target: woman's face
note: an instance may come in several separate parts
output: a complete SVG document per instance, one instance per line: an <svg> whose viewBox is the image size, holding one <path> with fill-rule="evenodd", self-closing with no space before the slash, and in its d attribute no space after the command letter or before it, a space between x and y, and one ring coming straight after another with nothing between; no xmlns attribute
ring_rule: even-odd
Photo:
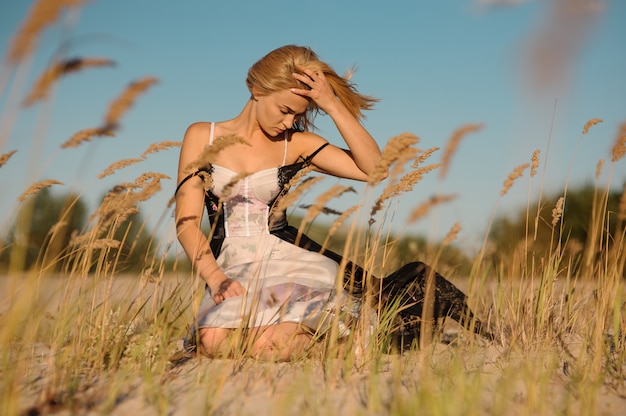
<svg viewBox="0 0 626 416"><path fill-rule="evenodd" d="M264 132L270 136L275 137L280 135L286 130L292 127L297 116L305 113L309 103L308 99L291 92L289 89L286 89L266 95L256 95L257 103L256 113L257 121Z"/></svg>

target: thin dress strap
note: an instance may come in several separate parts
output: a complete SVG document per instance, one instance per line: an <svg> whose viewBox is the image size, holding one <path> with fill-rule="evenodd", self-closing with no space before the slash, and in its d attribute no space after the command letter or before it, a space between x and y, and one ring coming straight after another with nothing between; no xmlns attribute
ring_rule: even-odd
<svg viewBox="0 0 626 416"><path fill-rule="evenodd" d="M209 145L211 145L213 144L215 128L215 122L211 122L210 129Z"/></svg>
<svg viewBox="0 0 626 416"><path fill-rule="evenodd" d="M289 135L287 129L284 133L284 155L283 159L282 164L281 166L285 166L287 157L287 153L288 139Z"/></svg>
<svg viewBox="0 0 626 416"><path fill-rule="evenodd" d="M306 158L306 162L310 162L312 158L316 156L320 151L328 145L329 145L329 142L327 142L322 145Z"/></svg>

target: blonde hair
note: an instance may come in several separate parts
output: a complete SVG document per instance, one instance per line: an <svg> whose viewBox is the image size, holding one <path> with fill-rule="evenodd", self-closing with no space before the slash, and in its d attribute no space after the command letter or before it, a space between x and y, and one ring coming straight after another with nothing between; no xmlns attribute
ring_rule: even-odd
<svg viewBox="0 0 626 416"><path fill-rule="evenodd" d="M378 99L368 96L359 93L355 85L349 81L349 76L342 77L336 73L334 69L320 59L311 48L293 45L286 45L272 51L259 60L249 69L246 81L250 93L254 87L264 93L269 94L290 88L309 89L307 85L295 79L292 73L302 73L300 67L323 73L337 97L358 120L364 117L362 111L371 109ZM294 130L305 131L314 128L313 120L320 110L311 99L306 112L297 118L294 124Z"/></svg>

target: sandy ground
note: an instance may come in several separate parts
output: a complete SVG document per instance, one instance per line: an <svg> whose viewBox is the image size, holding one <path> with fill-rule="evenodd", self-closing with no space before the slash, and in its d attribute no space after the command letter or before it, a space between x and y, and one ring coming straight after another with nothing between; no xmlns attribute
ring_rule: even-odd
<svg viewBox="0 0 626 416"><path fill-rule="evenodd" d="M164 414L171 415L209 414L214 415L312 415L320 414L363 415L416 414L422 412L411 405L415 401L430 372L443 371L460 349L464 368L461 380L471 379L467 374L480 374L482 390L470 394L459 385L461 399L455 404L455 397L444 396L440 399L447 404L421 409L427 414L429 409L440 409L442 414L528 414L530 408L534 414L626 415L626 390L601 387L593 400L583 400L569 391L575 380L568 372L566 362L558 363L547 384L540 386L514 384L505 397L497 397L503 373L511 370L499 360L505 353L504 346L485 341L470 341L468 335L451 326L445 330L444 339L453 342L436 344L432 352L412 351L405 354L383 355L377 371L372 371L370 362L359 368L342 369L342 359L327 361L315 358L289 363L266 363L249 360L218 360L174 354L169 368L158 372L137 371L122 376L115 374L116 388L111 388L108 374L93 378L88 385L78 386L72 405L56 403L46 386L53 375L49 366L55 356L45 341L32 345L28 354L30 362L19 389L21 414L97 415L105 414L143 416ZM23 290L32 290L31 286L16 287L16 280L0 278L0 314L5 312L11 296L15 299ZM39 295L52 309L58 306L55 300L65 284L63 279L49 280ZM133 287L148 294L157 285L125 285L120 280L119 292L110 287L108 292L134 296ZM182 340L172 340L171 351L182 351ZM520 354L519 360L541 359ZM538 394L536 388L550 391ZM507 360L512 360L509 350ZM452 383L455 376L449 375Z"/></svg>

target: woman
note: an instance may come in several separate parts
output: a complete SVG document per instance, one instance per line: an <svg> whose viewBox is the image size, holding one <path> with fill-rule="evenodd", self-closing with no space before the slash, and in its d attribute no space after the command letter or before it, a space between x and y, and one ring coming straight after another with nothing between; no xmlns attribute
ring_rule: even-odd
<svg viewBox="0 0 626 416"><path fill-rule="evenodd" d="M330 252L319 253L320 246L304 236L297 238L294 229L288 226L283 215L277 215L272 209L285 193L287 183L296 173L309 166L317 171L343 178L365 181L381 155L376 142L360 122L363 110L371 109L376 100L359 93L349 81L341 77L309 48L290 45L273 50L250 68L246 82L251 95L239 115L230 120L213 123L200 122L192 125L186 131L180 155L176 199L176 224L179 241L199 276L206 282L206 290L197 317L197 338L200 351L210 356L228 355L236 348L233 342L235 331L246 329L247 353L262 360L287 360L302 353L311 342L312 333L327 324L332 311L356 309L352 295L359 292L363 270L350 263L346 269L346 279L356 291L335 291L340 256ZM334 146L310 130L314 117L320 111L330 116L349 150ZM396 272L395 284L385 284L387 296L404 296L408 302L415 297L415 288L409 293L404 289L415 286L418 263L413 263L403 272ZM207 165L192 169L201 154L223 137L230 137L232 143L222 148ZM210 242L199 228L205 204L214 230Z"/></svg>

